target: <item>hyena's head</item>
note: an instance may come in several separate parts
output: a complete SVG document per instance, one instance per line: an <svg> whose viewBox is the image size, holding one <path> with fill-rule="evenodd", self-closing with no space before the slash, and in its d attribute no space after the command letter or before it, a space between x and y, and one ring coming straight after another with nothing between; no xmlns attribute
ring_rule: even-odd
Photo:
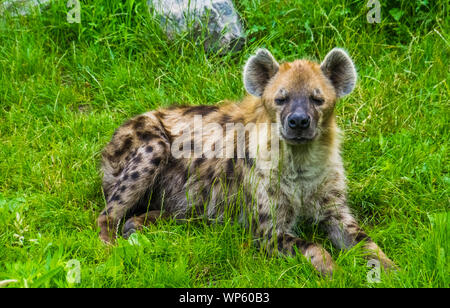
<svg viewBox="0 0 450 308"><path fill-rule="evenodd" d="M327 121L333 113L334 106L337 99L350 93L355 86L357 75L352 61L345 51L335 47L325 58L321 64L316 63L306 60L299 60L279 65L270 52L264 49L260 49L247 62L244 69L244 84L247 91L254 96L260 97L272 119L280 124L280 134L285 141L291 144L302 144L307 143L317 138L326 129Z"/></svg>

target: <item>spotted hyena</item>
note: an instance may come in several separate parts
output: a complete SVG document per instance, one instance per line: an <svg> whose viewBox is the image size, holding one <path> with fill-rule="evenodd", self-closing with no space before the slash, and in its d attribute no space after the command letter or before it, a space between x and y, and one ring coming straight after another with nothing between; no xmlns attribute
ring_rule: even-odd
<svg viewBox="0 0 450 308"><path fill-rule="evenodd" d="M125 221L122 236L127 237L144 225L165 217L180 219L197 216L220 220L227 213L234 213L268 251L278 251L285 254L301 253L322 273L331 275L334 265L331 255L318 244L306 241L296 236L292 231L297 218L302 217L323 227L333 244L339 248L350 248L362 240L370 258L378 258L386 268L394 265L359 226L347 205L346 180L339 148L339 130L336 124L334 109L336 101L353 90L357 76L353 62L344 50L335 47L320 64L303 59L279 65L269 51L260 48L246 63L243 74L244 85L249 95L239 103L225 102L217 106L179 106L147 112L131 119L118 129L102 153L103 187L107 205L98 218L101 240L111 243L115 238L121 221ZM173 154L179 150L180 144L189 147L195 155L178 157ZM261 134L266 138L253 137L265 124L270 124L272 128ZM278 149L270 155L263 155L259 148ZM194 128L200 119L204 129L200 132ZM242 135L238 127L246 129Z"/></svg>

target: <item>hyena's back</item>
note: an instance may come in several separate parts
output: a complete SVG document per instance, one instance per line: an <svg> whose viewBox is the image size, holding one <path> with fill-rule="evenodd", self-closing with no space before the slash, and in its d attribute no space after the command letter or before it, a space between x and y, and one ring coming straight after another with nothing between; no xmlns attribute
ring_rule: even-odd
<svg viewBox="0 0 450 308"><path fill-rule="evenodd" d="M204 123L213 122L224 126L229 122L244 120L232 115L237 113L232 104L226 104L221 108L214 106L199 106L171 108L148 112L133 118L124 124L115 132L111 141L105 148L102 154L103 186L105 197L111 211L120 211L117 216L130 216L154 210L160 210L164 206L164 211L174 214L182 218L189 214L206 214L211 217L223 210L224 204L223 200L224 194L231 195L243 180L244 168L251 168L251 163L249 159L204 158L205 156L186 158L174 158L171 152L172 142L181 135L183 127L194 127L195 116L201 116ZM203 135L214 146L214 139L223 136ZM191 140L192 150L196 147ZM108 207L104 213L108 214ZM116 206L110 204L117 202Z"/></svg>

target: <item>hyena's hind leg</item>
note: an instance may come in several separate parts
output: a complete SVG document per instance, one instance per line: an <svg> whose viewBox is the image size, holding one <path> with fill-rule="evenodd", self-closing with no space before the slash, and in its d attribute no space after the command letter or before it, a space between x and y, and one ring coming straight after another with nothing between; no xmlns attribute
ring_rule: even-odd
<svg viewBox="0 0 450 308"><path fill-rule="evenodd" d="M144 196L147 190L152 188L156 178L158 177L168 160L170 155L169 145L167 141L164 137L154 133L150 139L140 143L140 145L128 155L122 169L119 173L109 185L109 191L105 193L107 206L98 219L98 224L100 228L100 238L106 242L110 242L114 240L120 222L123 217L138 204L140 199Z"/></svg>
<svg viewBox="0 0 450 308"><path fill-rule="evenodd" d="M142 214L138 216L134 216L128 219L124 225L122 233L123 237L126 239L132 234L140 230L145 226L152 224L156 224L157 220L161 220L170 218L171 216L165 212L158 210L152 210Z"/></svg>
<svg viewBox="0 0 450 308"><path fill-rule="evenodd" d="M115 237L120 220L132 209L153 185L157 176L159 175L168 158L167 151L160 142L156 141L148 144L137 149L135 153L131 158L121 173L117 181L111 190L108 199L106 208L101 214L98 220L98 224L100 228L100 238L106 242L111 242Z"/></svg>

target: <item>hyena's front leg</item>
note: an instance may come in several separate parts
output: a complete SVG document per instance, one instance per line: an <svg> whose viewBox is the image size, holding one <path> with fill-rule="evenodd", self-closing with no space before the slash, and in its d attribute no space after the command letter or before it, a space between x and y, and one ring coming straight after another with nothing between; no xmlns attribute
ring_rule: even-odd
<svg viewBox="0 0 450 308"><path fill-rule="evenodd" d="M302 254L322 275L331 277L335 266L331 256L321 245L306 241L293 235L285 230L286 225L279 221L276 225L280 226L274 232L273 220L270 219L271 215L268 213L260 213L258 219L257 228L255 230L260 243L262 243L268 252L271 252L275 249L284 255L295 255L297 252ZM284 229L282 225L285 225Z"/></svg>
<svg viewBox="0 0 450 308"><path fill-rule="evenodd" d="M307 258L311 263L322 275L331 277L335 268L335 264L331 256L321 245L314 243L309 242L294 236L288 233L282 233L277 236L277 243L279 251L285 254L293 254L297 251Z"/></svg>
<svg viewBox="0 0 450 308"><path fill-rule="evenodd" d="M129 218L125 223L123 229L122 234L125 239L128 239L130 235L140 230L145 226L149 225L154 224L159 220L166 219L172 217L167 213L163 212L159 210L151 210L151 211L144 213L140 215Z"/></svg>
<svg viewBox="0 0 450 308"><path fill-rule="evenodd" d="M326 206L325 217L322 223L328 234L328 236L335 246L341 249L347 249L352 247L364 240L364 249L368 252L367 259L378 259L385 269L395 267L395 265L372 240L359 226L346 204L334 204Z"/></svg>
<svg viewBox="0 0 450 308"><path fill-rule="evenodd" d="M160 139L155 138L137 149L135 153L130 157L117 180L108 195L107 204L106 208L100 215L98 219L98 224L100 228L100 237L104 242L111 243L115 238L120 220L125 216L127 212L135 206L148 189L151 189L156 178L167 161L170 153L168 149L168 145Z"/></svg>
<svg viewBox="0 0 450 308"><path fill-rule="evenodd" d="M331 277L334 269L335 265L329 253L318 244L309 242L292 235L290 231L295 223L295 212L293 208L289 206L289 200L285 195L273 193L273 195L269 195L269 191L273 191L265 187L270 187L270 183L265 185L260 182L256 189L257 211L256 208L253 218L252 230L258 240L258 243L270 253L277 251L284 255L293 255L298 252L308 259L315 268L323 275ZM272 199L276 199L279 206L272 207Z"/></svg>

